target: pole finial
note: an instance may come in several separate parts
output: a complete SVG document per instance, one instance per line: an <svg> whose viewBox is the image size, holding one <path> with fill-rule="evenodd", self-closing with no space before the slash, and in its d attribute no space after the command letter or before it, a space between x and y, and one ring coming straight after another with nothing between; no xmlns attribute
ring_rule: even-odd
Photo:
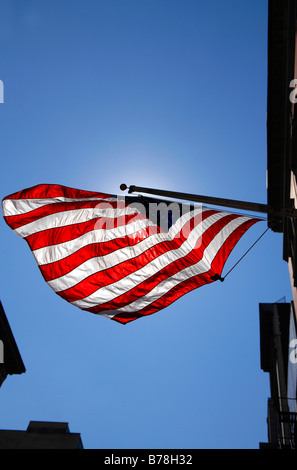
<svg viewBox="0 0 297 470"><path fill-rule="evenodd" d="M127 185L123 183L123 184L120 185L120 189L123 191L125 191L127 189Z"/></svg>

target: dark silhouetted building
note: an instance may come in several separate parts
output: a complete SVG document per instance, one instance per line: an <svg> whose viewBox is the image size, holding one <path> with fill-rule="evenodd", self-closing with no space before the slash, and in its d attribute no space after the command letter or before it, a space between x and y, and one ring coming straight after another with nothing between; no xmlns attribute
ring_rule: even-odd
<svg viewBox="0 0 297 470"><path fill-rule="evenodd" d="M296 26L297 20L297 0L270 0L268 16L268 85L267 108L267 193L268 205L275 211L282 209L297 209L297 107L295 113L295 108L297 101L297 76L297 30ZM268 219L268 225L274 232L283 233L283 259L287 261L292 285L294 306L297 313L297 217L277 217L270 215Z"/></svg>
<svg viewBox="0 0 297 470"><path fill-rule="evenodd" d="M261 361L261 369L265 372L269 372L271 397L268 400L267 424L268 428L268 443L259 444L261 448L296 449L297 431L296 421L297 417L296 409L297 365L297 359L295 342L292 347L292 340L295 341L296 337L295 315L293 303L282 303L264 304L260 304L260 339Z"/></svg>
<svg viewBox="0 0 297 470"><path fill-rule="evenodd" d="M283 234L283 259L287 262L291 284L293 301L289 303L260 303L261 367L265 372L269 372L271 396L268 401L268 443L259 446L282 449L287 448L296 449L296 416L297 411L296 400L297 375L296 340L297 284L297 218L292 213L285 216L274 215L284 210L297 210L297 107L295 111L297 99L297 0L269 0L268 17L268 82L267 105L267 202L271 211L268 217L268 225L272 231Z"/></svg>
<svg viewBox="0 0 297 470"><path fill-rule="evenodd" d="M16 374L20 374L24 373L26 369L24 365L19 351L4 310L1 301L0 304L0 387L8 375Z"/></svg>
<svg viewBox="0 0 297 470"><path fill-rule="evenodd" d="M0 430L0 449L83 449L83 444L79 433L70 433L68 423L60 422L50 422L30 421L26 431L12 430Z"/></svg>

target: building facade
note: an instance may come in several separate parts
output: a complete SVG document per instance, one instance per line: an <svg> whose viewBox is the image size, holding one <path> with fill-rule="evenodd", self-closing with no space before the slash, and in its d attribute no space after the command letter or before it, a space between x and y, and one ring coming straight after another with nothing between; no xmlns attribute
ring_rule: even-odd
<svg viewBox="0 0 297 470"><path fill-rule="evenodd" d="M30 421L26 431L14 430L0 430L0 449L79 449L83 449L81 437L79 433L70 433L68 423L62 422L50 422Z"/></svg>
<svg viewBox="0 0 297 470"><path fill-rule="evenodd" d="M9 375L16 374L21 374L25 372L25 367L21 356L12 332L7 318L3 306L0 300L0 388L8 374Z"/></svg>
<svg viewBox="0 0 297 470"><path fill-rule="evenodd" d="M297 437L297 430L296 421L297 417L296 408L297 368L297 357L295 344L296 334L295 313L293 303L281 303L264 304L260 304L260 333L261 367L263 371L269 373L270 383L270 391L271 395L268 401L267 417L268 437L268 443L261 443L260 448L296 449Z"/></svg>
<svg viewBox="0 0 297 470"><path fill-rule="evenodd" d="M267 103L267 203L269 207L268 224L272 231L283 234L283 259L288 263L293 299L291 303L260 304L261 368L270 375L271 396L268 401L268 443L259 446L282 449L287 448L296 449L296 422L297 412L296 399L297 377L297 350L296 327L297 297L297 219L295 215L280 216L281 210L297 210L297 0L269 0L268 19L268 80Z"/></svg>

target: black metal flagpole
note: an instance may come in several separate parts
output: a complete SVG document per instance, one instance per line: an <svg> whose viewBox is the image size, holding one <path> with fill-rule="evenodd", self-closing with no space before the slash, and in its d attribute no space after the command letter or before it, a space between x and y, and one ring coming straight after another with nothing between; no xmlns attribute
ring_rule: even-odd
<svg viewBox="0 0 297 470"><path fill-rule="evenodd" d="M297 209L292 208L292 209L283 208L276 210L265 204L234 200L223 198L212 197L165 190L143 187L132 185L128 187L126 184L121 184L120 189L124 191L127 189L129 193L137 192L142 193L146 193L161 196L192 201L194 202L210 204L242 210L264 213L275 216L285 216L297 218Z"/></svg>

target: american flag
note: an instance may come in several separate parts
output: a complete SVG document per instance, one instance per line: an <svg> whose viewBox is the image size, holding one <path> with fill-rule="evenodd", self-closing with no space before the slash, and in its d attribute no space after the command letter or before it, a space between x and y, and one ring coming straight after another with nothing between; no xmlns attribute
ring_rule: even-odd
<svg viewBox="0 0 297 470"><path fill-rule="evenodd" d="M240 238L258 219L221 211L198 205L182 204L175 202L140 196L122 196L75 189L59 185L41 184L15 193L4 198L2 202L3 216L9 227L27 242L46 282L60 297L83 310L108 317L123 324L154 313L168 306L185 294L196 288L214 281L217 275L221 275L223 267L230 253Z"/></svg>

